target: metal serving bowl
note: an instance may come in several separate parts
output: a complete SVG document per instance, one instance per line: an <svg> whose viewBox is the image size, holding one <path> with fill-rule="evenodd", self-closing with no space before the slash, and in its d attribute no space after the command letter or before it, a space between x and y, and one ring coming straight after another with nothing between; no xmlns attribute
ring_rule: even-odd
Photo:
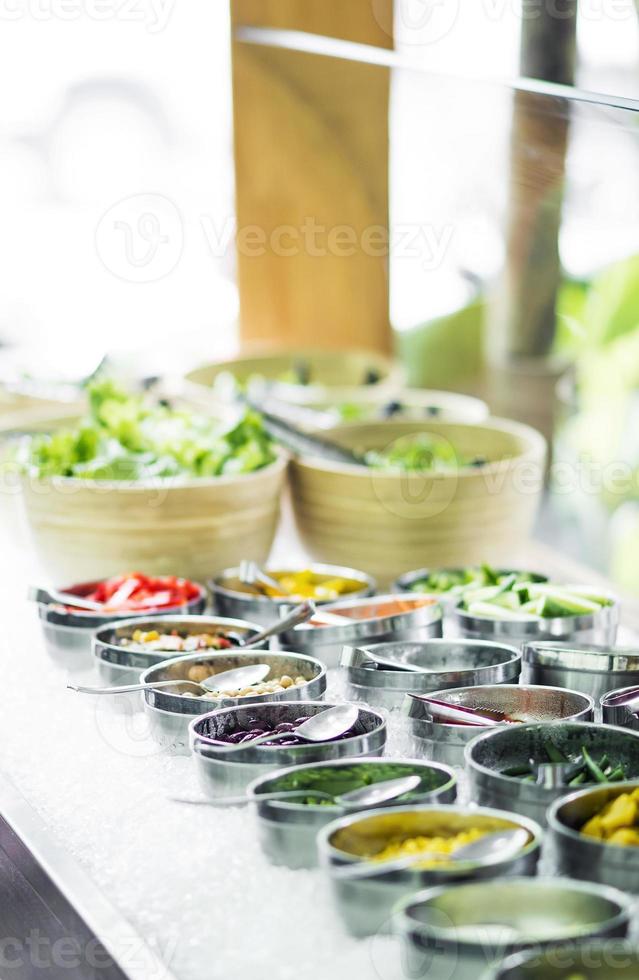
<svg viewBox="0 0 639 980"><path fill-rule="evenodd" d="M614 640L604 645L545 642L531 642L524 645L523 650L522 679L527 683L546 684L583 691L597 700L612 688L639 684L639 648L613 647Z"/></svg>
<svg viewBox="0 0 639 980"><path fill-rule="evenodd" d="M624 765L632 778L639 777L639 735L620 728L587 723L564 723L511 725L479 735L468 744L465 751L466 766L470 777L472 800L480 805L497 807L530 817L545 826L547 808L555 800L574 793L575 787L547 788L541 785L502 775L500 770L508 767L526 765L531 758L536 762L551 762L545 750L550 743L570 758L579 756L582 745L595 759L606 753L611 759Z"/></svg>
<svg viewBox="0 0 639 980"><path fill-rule="evenodd" d="M534 875L539 857L542 834L541 828L532 821L495 810L452 806L417 806L376 810L352 815L336 820L320 830L317 840L320 862L330 874L333 893L340 917L349 933L356 936L365 936L389 930L392 910L396 902L424 886L513 875ZM504 860L478 865L463 864L426 868L409 867L402 870L384 870L382 862L370 877L356 879L338 878L335 872L346 865L357 863L381 851L391 841L419 835L451 836L472 827L493 831L521 827L529 833L529 841L520 852Z"/></svg>
<svg viewBox="0 0 639 980"><path fill-rule="evenodd" d="M38 612L44 635L47 650L51 656L61 661L71 668L78 665L86 664L87 657L91 652L91 642L94 631L119 620L138 618L141 622L153 615L152 610L137 614L127 611L105 615L97 615L92 612L69 612L61 605L38 603ZM197 583L201 594L185 605L162 609L157 615L179 615L183 613L194 615L204 612L207 602L207 593L205 587ZM99 581L69 587L63 591L80 596L87 595L99 585Z"/></svg>
<svg viewBox="0 0 639 980"><path fill-rule="evenodd" d="M610 725L616 725L628 729L639 731L639 716L630 710L624 704L610 705L605 703L606 698L611 696L624 694L636 689L639 685L639 673L634 683L628 687L608 691L601 697L600 702L603 723Z"/></svg>
<svg viewBox="0 0 639 980"><path fill-rule="evenodd" d="M294 648L320 658L330 667L338 666L342 648L346 646L359 647L387 641L417 642L442 636L443 610L439 603L427 596L414 596L415 601L426 600L425 605L418 605L412 610L362 619L346 620L345 626L311 626L306 623L280 635L279 639L281 646ZM405 594L389 594L356 600L344 600L324 606L325 611L339 613L396 601L411 601Z"/></svg>
<svg viewBox="0 0 639 980"><path fill-rule="evenodd" d="M398 578L393 585L393 590L397 592L407 592L414 595L424 594L433 596L448 607L456 605L461 597L458 592L445 593L414 590L413 586L420 581L425 579L434 572L464 572L462 567L440 569L436 568L423 568L407 572ZM544 583L548 582L547 576L538 573L520 569L504 569L500 568L496 570L497 575L508 575L522 572L529 575L534 583Z"/></svg>
<svg viewBox="0 0 639 980"><path fill-rule="evenodd" d="M92 649L99 675L105 684L121 684L136 683L142 671L177 656L174 651L143 651L121 644L122 639L131 639L136 630L148 631L153 630L169 633L175 631L182 635L200 634L207 632L236 634L246 640L260 632L261 626L244 620L216 617L163 615L155 617L122 619L96 630L92 638ZM241 652L240 646L221 653ZM180 656L188 656L193 654L180 654Z"/></svg>
<svg viewBox="0 0 639 980"><path fill-rule="evenodd" d="M295 601L291 596L271 597L243 590L239 577L239 567L224 570L208 582L216 610L223 616L247 618L262 625L269 626L281 619L282 610ZM315 574L327 578L344 578L360 583L360 587L343 596L343 600L371 596L376 590L376 582L372 577L359 570L338 566L322 564L309 564L283 568L281 566L265 569L269 575L309 570ZM325 605L326 601L314 600L317 605Z"/></svg>
<svg viewBox="0 0 639 980"><path fill-rule="evenodd" d="M380 765L385 767L387 779L411 775L420 775L423 781L411 795L410 805L429 803L445 804L455 802L457 778L449 767L425 764L422 760L368 759L344 759L329 763L319 762L277 771L258 778L248 788L248 794L257 805L258 829L262 848L273 863L294 868L312 868L318 864L316 838L318 830L345 813L339 806L306 804L290 799L278 801L273 800L260 802L260 796L284 788L307 789L310 797L319 788L318 777L335 769L361 774L363 778ZM383 808L407 805L406 795L397 799L388 801ZM354 780L352 789L358 784Z"/></svg>
<svg viewBox="0 0 639 980"><path fill-rule="evenodd" d="M597 937L623 937L627 934L632 908L630 898L615 889L596 887L581 882L551 878L514 878L504 881L471 882L454 887L433 888L404 899L395 909L394 921L397 930L402 937L406 953L404 965L407 975L414 979L426 977L430 980L478 980L486 969L493 967L505 956L514 952L534 949L538 953L552 945Z"/></svg>
<svg viewBox="0 0 639 980"><path fill-rule="evenodd" d="M145 670L140 677L141 684L176 678L186 678L189 667L203 663L211 665L211 674L259 663L270 664L272 676L304 676L308 683L275 693L242 697L223 697L214 701L192 696L193 687L189 685L143 691L143 702L153 737L161 744L180 754L188 754L188 722L217 706L221 708L250 704L256 707L273 702L290 702L317 701L323 698L326 687L326 668L320 661L294 653L260 650L242 652L238 650L213 653L200 652L192 655L183 655L164 661Z"/></svg>
<svg viewBox="0 0 639 980"><path fill-rule="evenodd" d="M390 710L400 710L406 693L432 693L436 690L483 684L504 684L517 682L521 667L521 655L517 648L485 641L434 639L419 643L394 642L371 645L367 647L343 647L340 665L346 669L347 695L352 700L361 701ZM420 667L424 672L395 670L376 667L371 654L391 660Z"/></svg>
<svg viewBox="0 0 639 980"><path fill-rule="evenodd" d="M252 746L248 742L244 748L229 752L225 745L214 740L216 734L245 728L249 723L264 720L277 724L318 713L334 705L318 701L298 701L266 704L256 703L230 708L222 708L195 719L189 725L189 742L203 789L209 796L230 795L243 792L253 780L274 770L312 762L327 762L348 757L377 756L383 753L387 735L385 719L378 713L363 707L359 708L355 734L342 740L293 746Z"/></svg>
<svg viewBox="0 0 639 980"><path fill-rule="evenodd" d="M578 692L539 686L506 685L484 686L427 692L441 700L466 707L503 712L528 722L577 721L593 721L594 703L592 699ZM464 766L464 751L469 742L482 732L494 732L494 726L470 726L447 724L434 720L427 702L409 695L405 699L402 712L407 716L413 754L457 767Z"/></svg>
<svg viewBox="0 0 639 980"><path fill-rule="evenodd" d="M505 620L473 615L462 609L460 603L453 609L452 616L456 628L462 636L489 639L502 642L529 643L540 641L570 641L574 643L614 644L620 617L619 603L615 599L611 605L602 607L595 612L586 615L562 617L534 620Z"/></svg>
<svg viewBox="0 0 639 980"><path fill-rule="evenodd" d="M614 845L581 834L578 829L607 804L619 795L639 788L638 780L587 789L555 802L549 809L547 819L551 834L551 841L560 873L580 879L617 887L629 892L639 893L639 847Z"/></svg>
<svg viewBox="0 0 639 980"><path fill-rule="evenodd" d="M541 952L537 950L513 955L485 975L485 980L572 980L636 980L639 976L639 949L632 943L617 939L609 939L568 945L553 946Z"/></svg>

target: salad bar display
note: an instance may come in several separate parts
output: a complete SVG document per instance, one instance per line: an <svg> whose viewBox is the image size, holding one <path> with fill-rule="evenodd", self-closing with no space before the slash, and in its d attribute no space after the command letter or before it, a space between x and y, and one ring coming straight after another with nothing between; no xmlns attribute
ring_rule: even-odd
<svg viewBox="0 0 639 980"><path fill-rule="evenodd" d="M211 980L219 974L210 952L233 945L240 980L264 968L259 950L277 936L282 968L267 964L272 976L394 977L466 980L500 975L500 960L570 941L572 976L580 976L579 948L607 939L634 942L632 904L639 877L639 648L616 645L623 603L606 591L527 557L517 566L542 488L545 446L536 432L499 419L382 421L329 428L299 444L274 437L269 410L262 418L254 403L253 364L216 420L202 407L219 370L190 378L200 390L197 410L127 393L108 380L91 383L87 417L8 441L43 570L55 585L30 589L39 615L22 619L8 651L6 692L13 724L1 731L7 770L43 815L68 833L75 856L146 940L164 935L174 946L158 949L166 980ZM325 410L328 366L301 358L272 368L266 388ZM349 383L333 364L336 402L347 388L391 385L392 370L354 358ZM286 471L300 541L287 531L268 564ZM48 781L40 739L24 738L45 716L51 756L65 758ZM124 958L114 931L102 938L127 977L146 976ZM520 464L533 476L526 495L516 487Z"/></svg>

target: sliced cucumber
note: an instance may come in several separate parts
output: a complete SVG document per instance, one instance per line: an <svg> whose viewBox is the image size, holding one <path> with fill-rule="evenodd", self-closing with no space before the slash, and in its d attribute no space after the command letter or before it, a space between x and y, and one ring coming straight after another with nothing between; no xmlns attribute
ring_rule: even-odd
<svg viewBox="0 0 639 980"><path fill-rule="evenodd" d="M540 618L535 615L530 615L520 610L516 611L488 602L472 602L467 608L470 615L513 621L535 621Z"/></svg>
<svg viewBox="0 0 639 980"><path fill-rule="evenodd" d="M600 604L587 599L574 596L569 593L557 591L551 594L544 595L541 602L540 615L544 618L550 618L571 616L586 615L599 611L601 608Z"/></svg>

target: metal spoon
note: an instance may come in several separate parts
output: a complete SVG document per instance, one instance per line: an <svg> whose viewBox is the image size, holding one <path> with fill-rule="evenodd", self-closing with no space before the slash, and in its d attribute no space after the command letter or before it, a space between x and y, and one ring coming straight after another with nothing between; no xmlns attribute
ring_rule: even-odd
<svg viewBox="0 0 639 980"><path fill-rule="evenodd" d="M473 862L485 864L504 860L518 851L525 845L529 838L528 832L520 828L510 830L500 831L489 834L448 854L437 852L425 852L421 854L412 854L387 862L375 862L369 861L329 870L333 878L340 879L354 879L363 878L382 873L403 870L441 856L447 858L452 862Z"/></svg>
<svg viewBox="0 0 639 980"><path fill-rule="evenodd" d="M270 665L258 663L214 674L199 682L192 681L188 679L180 678L161 680L154 682L104 688L80 686L68 684L67 688L79 693L92 694L119 694L156 689L183 684L189 684L197 687L206 692L217 691L224 692L243 688L259 683L267 677L271 669Z"/></svg>
<svg viewBox="0 0 639 980"><path fill-rule="evenodd" d="M171 797L177 802L218 807L275 801L285 801L290 798L312 796L332 801L335 806L347 810L357 810L376 806L410 792L419 785L421 779L417 774L379 782L336 795L312 789L284 791L261 794L254 797L242 796L221 797L211 800L194 799Z"/></svg>
<svg viewBox="0 0 639 980"><path fill-rule="evenodd" d="M264 743L289 738L294 735L310 742L323 742L332 740L348 731L355 723L358 717L359 711L356 705L348 704L339 704L310 717L293 730L274 734L268 734L240 743L216 743L215 749L222 749L230 753L244 749L255 747Z"/></svg>
<svg viewBox="0 0 639 980"><path fill-rule="evenodd" d="M107 604L94 601L78 595L52 589L45 589L41 587L30 586L27 593L27 600L42 604L57 604L67 606L71 606L86 610L104 613L108 613L109 609Z"/></svg>

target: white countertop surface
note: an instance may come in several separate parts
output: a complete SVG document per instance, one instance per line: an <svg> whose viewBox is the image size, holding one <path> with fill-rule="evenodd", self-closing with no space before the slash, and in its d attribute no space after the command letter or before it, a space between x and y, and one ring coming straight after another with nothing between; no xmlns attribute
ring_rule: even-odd
<svg viewBox="0 0 639 980"><path fill-rule="evenodd" d="M211 810L182 805L167 799L171 793L199 794L189 758L166 755L150 737L143 713L135 710L140 695L117 699L85 697L65 690L69 670L46 653L35 609L24 600L26 582L36 574L29 553L8 540L6 523L0 543L3 568L0 595L0 681L4 695L0 715L0 768L44 821L53 840L74 857L110 903L122 914L178 980L252 980L264 973L275 980L400 980L400 955L394 940L382 936L358 942L344 934L320 871L294 871L270 865L262 854L254 832L253 815L248 809ZM297 546L289 533L279 539L278 552L291 558ZM120 962L124 969L141 950L119 949ZM387 755L401 748L401 736L391 732ZM535 551L535 558L551 553Z"/></svg>

